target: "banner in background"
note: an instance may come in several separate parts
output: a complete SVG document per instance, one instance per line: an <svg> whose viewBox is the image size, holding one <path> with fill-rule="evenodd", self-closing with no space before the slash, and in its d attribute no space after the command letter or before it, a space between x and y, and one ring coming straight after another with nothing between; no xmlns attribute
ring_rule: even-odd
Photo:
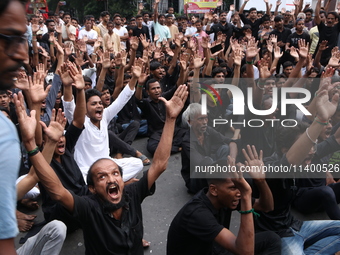
<svg viewBox="0 0 340 255"><path fill-rule="evenodd" d="M185 12L190 13L204 13L208 12L212 9L214 9L218 6L217 5L218 0L184 0L184 8Z"/></svg>

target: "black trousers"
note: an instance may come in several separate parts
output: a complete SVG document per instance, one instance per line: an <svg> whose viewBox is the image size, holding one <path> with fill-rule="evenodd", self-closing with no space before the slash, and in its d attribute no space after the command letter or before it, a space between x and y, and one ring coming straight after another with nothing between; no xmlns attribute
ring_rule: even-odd
<svg viewBox="0 0 340 255"><path fill-rule="evenodd" d="M109 135L109 140L110 154L118 153L127 154L132 156L136 156L136 149L134 149L131 145L135 138L138 132L139 128L140 125L138 121L133 121L123 132L118 135L114 133L114 132L110 130L108 131Z"/></svg>

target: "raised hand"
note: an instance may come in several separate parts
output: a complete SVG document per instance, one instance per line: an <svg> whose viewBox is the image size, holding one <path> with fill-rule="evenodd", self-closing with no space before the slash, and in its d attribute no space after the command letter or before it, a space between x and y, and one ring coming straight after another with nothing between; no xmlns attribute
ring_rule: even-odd
<svg viewBox="0 0 340 255"><path fill-rule="evenodd" d="M24 90L28 90L29 88L29 84L28 77L26 73L27 72L20 72L18 78L17 77L17 82L15 83L15 87L17 87L19 89Z"/></svg>
<svg viewBox="0 0 340 255"><path fill-rule="evenodd" d="M339 98L339 94L338 93L334 94L330 102L329 98L327 86L323 86L316 96L316 100L317 116L319 120L323 122L327 122L329 119L335 112L338 105Z"/></svg>
<svg viewBox="0 0 340 255"><path fill-rule="evenodd" d="M157 42L159 39L159 34L155 34L157 35L154 35L154 42Z"/></svg>
<svg viewBox="0 0 340 255"><path fill-rule="evenodd" d="M139 38L142 44L144 49L148 48L149 44L149 42L148 42L145 34L141 34Z"/></svg>
<svg viewBox="0 0 340 255"><path fill-rule="evenodd" d="M201 57L202 56L196 55L195 56L193 60L195 70L196 69L198 69L202 67L205 61L205 57L203 60Z"/></svg>
<svg viewBox="0 0 340 255"><path fill-rule="evenodd" d="M142 59L140 57L138 60L137 58L137 62L136 60L133 67L132 65L132 71L131 69L132 76L138 79L140 76L142 72L143 68L143 64L144 64Z"/></svg>
<svg viewBox="0 0 340 255"><path fill-rule="evenodd" d="M136 36L134 36L130 38L130 45L131 47L135 52L138 48L139 41L138 38Z"/></svg>
<svg viewBox="0 0 340 255"><path fill-rule="evenodd" d="M305 58L303 59L307 58L309 49L309 43L306 43L304 39L300 39L298 42L299 49L298 51L300 58Z"/></svg>
<svg viewBox="0 0 340 255"><path fill-rule="evenodd" d="M328 48L327 43L328 45L328 41L327 40L323 40L319 45L319 51L323 51L327 49Z"/></svg>
<svg viewBox="0 0 340 255"><path fill-rule="evenodd" d="M166 107L166 110L167 118L172 119L176 119L179 114L183 108L185 102L188 96L187 86L185 85L180 85L175 92L173 96L169 101L162 97L159 97L159 100L163 101Z"/></svg>
<svg viewBox="0 0 340 255"><path fill-rule="evenodd" d="M65 86L71 86L73 82L73 80L70 76L68 70L69 68L67 63L64 63L58 71L58 73L62 81L62 84Z"/></svg>
<svg viewBox="0 0 340 255"><path fill-rule="evenodd" d="M277 42L277 36L273 34L270 36L271 43L272 42L274 44L278 43Z"/></svg>
<svg viewBox="0 0 340 255"><path fill-rule="evenodd" d="M240 49L236 49L234 52L234 57L233 55L234 63L236 66L241 66L242 58L242 51Z"/></svg>
<svg viewBox="0 0 340 255"><path fill-rule="evenodd" d="M83 39L78 41L76 45L77 45L78 49L82 52L86 52L87 51L86 42L84 39L85 37Z"/></svg>
<svg viewBox="0 0 340 255"><path fill-rule="evenodd" d="M40 29L38 24L33 24L31 25L32 33L36 34L39 30Z"/></svg>
<svg viewBox="0 0 340 255"><path fill-rule="evenodd" d="M255 42L255 41L253 38L248 41L246 55L247 59L253 59L258 53L260 49L257 46L258 42Z"/></svg>
<svg viewBox="0 0 340 255"><path fill-rule="evenodd" d="M277 2L276 0L276 6L280 6L282 2L280 1L282 0L278 0Z"/></svg>
<svg viewBox="0 0 340 255"><path fill-rule="evenodd" d="M290 54L293 58L298 59L299 57L299 55L295 47L293 45L290 49Z"/></svg>
<svg viewBox="0 0 340 255"><path fill-rule="evenodd" d="M55 29L58 34L61 34L62 32L62 25L60 24L56 24Z"/></svg>
<svg viewBox="0 0 340 255"><path fill-rule="evenodd" d="M70 46L70 44L66 44L64 45L64 49L66 56L68 56L72 54L71 44Z"/></svg>
<svg viewBox="0 0 340 255"><path fill-rule="evenodd" d="M281 48L277 46L274 48L274 59L278 59L282 57L283 53L282 51L281 53Z"/></svg>
<svg viewBox="0 0 340 255"><path fill-rule="evenodd" d="M41 104L41 102L45 100L48 94L51 87L51 85L47 86L45 90L44 87L44 85L45 73L39 72L35 72L33 75L33 80L32 77L29 77L29 93L33 104Z"/></svg>
<svg viewBox="0 0 340 255"><path fill-rule="evenodd" d="M268 61L266 59L262 58L261 61L258 62L259 68L260 77L263 78L267 78L271 76L271 73L268 67Z"/></svg>
<svg viewBox="0 0 340 255"><path fill-rule="evenodd" d="M71 78L73 81L74 86L79 90L84 89L85 85L85 82L82 74L82 70L80 66L76 66L76 64L68 62L68 73Z"/></svg>
<svg viewBox="0 0 340 255"><path fill-rule="evenodd" d="M263 159L263 152L264 151L260 150L260 154L259 156L254 145L250 146L251 145L247 145L247 151L244 149L242 149L243 154L245 158L245 162L246 166L250 168L249 175L254 179L260 179L264 180L265 178L265 174L263 171L263 164L264 166Z"/></svg>
<svg viewBox="0 0 340 255"><path fill-rule="evenodd" d="M110 53L107 51L105 51L103 55L99 56L101 57L102 68L106 69L110 68L111 64L110 57Z"/></svg>
<svg viewBox="0 0 340 255"><path fill-rule="evenodd" d="M55 109L52 110L51 120L49 126L47 127L45 123L41 121L40 120L40 125L41 125L43 129L45 134L47 135L48 139L56 143L58 142L60 138L63 134L66 123L66 118L65 118L61 108L59 108L57 114Z"/></svg>
<svg viewBox="0 0 340 255"><path fill-rule="evenodd" d="M24 101L24 97L20 91L18 94L14 94L14 102L16 107L15 107L21 133L23 142L30 142L35 139L36 123L36 119L35 117L36 113L35 109L30 112L31 116L27 115L26 109Z"/></svg>

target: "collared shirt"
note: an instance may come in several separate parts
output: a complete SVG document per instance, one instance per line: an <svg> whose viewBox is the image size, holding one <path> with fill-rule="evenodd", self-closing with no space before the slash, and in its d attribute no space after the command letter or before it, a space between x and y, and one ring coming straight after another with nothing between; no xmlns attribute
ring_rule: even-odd
<svg viewBox="0 0 340 255"><path fill-rule="evenodd" d="M103 37L104 37L104 35L108 33L108 31L107 27L104 26L102 22L100 24L99 23L97 27L100 29L100 36Z"/></svg>
<svg viewBox="0 0 340 255"><path fill-rule="evenodd" d="M167 39L171 38L170 30L169 29L166 25L162 25L158 22L154 22L154 28L155 34L158 34L159 36L159 40L156 42L162 42L164 38L165 39L167 40Z"/></svg>
<svg viewBox="0 0 340 255"><path fill-rule="evenodd" d="M103 114L102 120L100 122L100 129L92 123L89 117L86 116L84 125L85 127L76 144L75 148L74 157L79 167L83 174L85 180L90 166L98 159L107 157L108 158L110 154L109 151L108 128L108 124L113 118L123 107L128 101L134 93L134 90L130 90L129 85L126 85L115 101L108 107L104 109Z"/></svg>
<svg viewBox="0 0 340 255"><path fill-rule="evenodd" d="M124 188L126 195L126 203L123 207L122 215L120 220L115 219L110 212L106 212L103 208L102 203L98 196L93 195L81 197L73 194L74 200L74 211L73 216L77 218L82 226L86 250L85 254L97 255L108 255L112 254L117 255L144 255L143 245L142 247L143 230L142 211L141 204L146 196L152 195L155 191L155 183L149 191L148 186L148 170L139 181L126 186Z"/></svg>

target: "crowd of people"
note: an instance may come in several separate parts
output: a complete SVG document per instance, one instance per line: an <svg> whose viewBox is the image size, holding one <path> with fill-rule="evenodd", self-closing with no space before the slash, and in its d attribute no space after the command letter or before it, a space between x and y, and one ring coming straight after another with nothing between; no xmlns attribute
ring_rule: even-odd
<svg viewBox="0 0 340 255"><path fill-rule="evenodd" d="M266 12L258 11L245 1L238 11L231 5L222 11L222 1L212 10L201 17L195 14L176 17L171 6L165 14L158 13L161 0L156 0L150 13L140 3L137 15L127 20L118 13L102 12L98 18L88 14L81 21L60 9L63 3L59 3L56 12L44 13L38 10L34 15L25 15L25 0L5 0L0 2L0 150L2 154L0 161L0 254L59 254L67 234L79 228L83 230L86 254L142 254L149 243L143 239L143 222L141 202L154 193L156 180L166 170L170 154L181 153L181 174L192 199L174 216L168 232L166 254L334 254L340 251L340 185L339 181L340 119L339 91L340 87L340 25L338 12L330 9L331 1L325 6L318 0L314 12L309 4L304 5L303 0L294 0L295 10L279 10L281 2L277 0L274 13L268 0L264 0ZM36 210L40 196L46 224L15 251L14 239L19 232L30 231L35 217L17 210L17 204ZM304 214L325 211L330 220L301 221L292 216L291 207ZM235 235L229 230L231 213L236 210L240 213L239 233ZM132 146L136 137L148 137L144 148L152 155L151 159ZM224 165L238 171L226 171L219 175L196 170L217 168ZM271 168L295 169L284 173L264 171ZM144 165L150 169L142 172Z"/></svg>

